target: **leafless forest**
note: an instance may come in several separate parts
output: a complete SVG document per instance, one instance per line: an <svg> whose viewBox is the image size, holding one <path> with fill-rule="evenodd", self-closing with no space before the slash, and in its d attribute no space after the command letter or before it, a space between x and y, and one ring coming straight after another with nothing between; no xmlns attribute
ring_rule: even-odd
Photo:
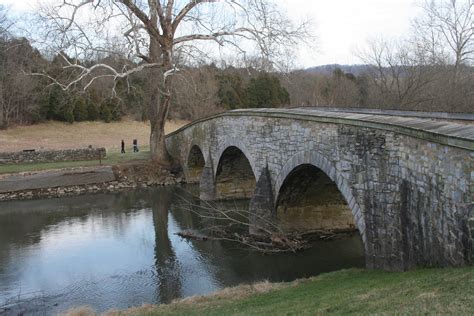
<svg viewBox="0 0 474 316"><path fill-rule="evenodd" d="M255 107L317 106L352 107L424 111L474 112L474 24L472 0L438 0L424 2L422 14L412 21L412 32L395 39L380 38L371 40L364 51L359 52L360 66L332 65L296 70L290 67L279 67L272 63L268 53L244 59L237 55L228 59L194 58L197 47L185 57L175 56L180 62L179 74L174 76L170 94L169 118L191 120L229 109ZM142 61L119 54L115 46L103 47L102 54L81 60L65 51L54 53L36 48L35 42L18 31L16 18L11 17L7 8L3 7L0 12L0 128L7 128L12 125L31 124L45 120L76 121L99 120L107 121L118 120L125 115L141 120L150 119L150 113L146 106L153 94L154 82L147 71L131 72L125 76L115 76L112 81L103 69L90 80L77 79L77 70L70 65L81 65L85 70L99 64L111 65L116 69L135 69L144 65ZM287 36L304 37L302 30L297 28L293 33L280 34L281 41ZM296 63L290 55L285 57L285 66ZM253 14L268 14L264 8L256 8ZM70 84L66 89L58 83Z"/></svg>

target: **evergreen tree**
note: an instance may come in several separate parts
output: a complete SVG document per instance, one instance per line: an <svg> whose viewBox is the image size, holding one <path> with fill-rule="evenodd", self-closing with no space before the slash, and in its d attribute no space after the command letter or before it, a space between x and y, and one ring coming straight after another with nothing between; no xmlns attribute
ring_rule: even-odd
<svg viewBox="0 0 474 316"><path fill-rule="evenodd" d="M87 107L88 119L90 121L95 121L100 119L100 105L101 105L99 96L97 94L96 90L92 88L92 89L88 90L88 93L86 103Z"/></svg>
<svg viewBox="0 0 474 316"><path fill-rule="evenodd" d="M89 120L88 119L88 109L86 101L83 96L78 96L75 101L73 113L74 115L74 120L78 122L85 121Z"/></svg>
<svg viewBox="0 0 474 316"><path fill-rule="evenodd" d="M219 82L218 97L220 101L219 103L223 108L231 110L245 107L246 103L246 92L243 83L242 79L239 75L235 74L223 74L217 76L218 82Z"/></svg>
<svg viewBox="0 0 474 316"><path fill-rule="evenodd" d="M252 78L246 90L247 100L247 107L251 108L274 107L278 107L286 105L290 103L290 97L288 92L285 88L281 86L280 80L276 76L266 73L262 73L256 78Z"/></svg>
<svg viewBox="0 0 474 316"><path fill-rule="evenodd" d="M106 123L110 123L112 120L112 114L109 106L106 100L101 104L100 111L100 119Z"/></svg>

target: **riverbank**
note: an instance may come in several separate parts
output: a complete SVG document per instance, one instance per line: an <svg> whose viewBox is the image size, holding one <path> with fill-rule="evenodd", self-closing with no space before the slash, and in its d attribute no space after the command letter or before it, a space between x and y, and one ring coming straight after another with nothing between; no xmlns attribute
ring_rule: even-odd
<svg viewBox="0 0 474 316"><path fill-rule="evenodd" d="M0 175L0 201L25 200L29 200L43 198L56 198L65 196L78 195L90 193L96 193L115 192L133 189L139 187L147 187L178 184L183 182L182 177L178 174L174 174L169 170L153 164L150 160L135 160L115 165L86 167L64 168Z"/></svg>
<svg viewBox="0 0 474 316"><path fill-rule="evenodd" d="M474 268L427 269L405 272L388 272L353 269L324 274L313 278L287 283L261 283L251 286L242 286L223 290L210 296L189 298L166 305L148 306L117 312L108 312L103 315L263 315L312 314L316 315L335 314L436 314L469 315L474 309ZM67 316L87 316L96 314L86 307L68 311Z"/></svg>
<svg viewBox="0 0 474 316"><path fill-rule="evenodd" d="M51 198L92 193L114 192L133 189L137 187L145 187L177 184L183 182L180 176L157 166L149 167L150 153L148 148L149 132L149 125L137 121L125 120L108 124L100 122L85 122L73 124L69 124L58 122L49 122L31 126L22 126L0 131L0 151L20 151L26 149L47 149L60 150L66 148L85 148L91 145L95 147L107 147L107 156L99 160L6 164L0 166L0 201L23 200L42 198ZM171 121L166 124L166 133L170 133L186 123L182 121ZM134 154L131 149L131 139L138 139L141 151ZM121 155L119 147L121 138L126 141L126 153Z"/></svg>

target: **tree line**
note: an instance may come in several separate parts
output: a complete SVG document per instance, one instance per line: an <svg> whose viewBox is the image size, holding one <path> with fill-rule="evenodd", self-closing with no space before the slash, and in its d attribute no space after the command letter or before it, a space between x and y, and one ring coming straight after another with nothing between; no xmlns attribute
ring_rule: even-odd
<svg viewBox="0 0 474 316"><path fill-rule="evenodd" d="M385 109L452 112L474 112L474 2L470 0L420 0L421 12L413 21L410 32L398 38L374 38L369 41L366 49L357 53L363 65L356 68L358 74L336 69L332 73L323 75L301 71L292 74L291 84L287 87L290 93L293 105L323 105L345 107L363 107Z"/></svg>
<svg viewBox="0 0 474 316"><path fill-rule="evenodd" d="M9 37L0 39L0 119L0 128L6 128L13 124L29 124L49 120L69 122L94 121L100 120L106 122L117 121L126 115L139 120L149 120L147 109L144 105L150 89L150 82L145 73L138 73L114 83L104 79L97 79L84 91L84 83L80 82L67 89L51 83L46 77L33 75L47 69L48 75L60 80L75 75L70 71L64 70L63 56L56 56L51 60L47 59L24 38ZM281 85L280 78L275 74L252 70L253 75L242 75L249 70L232 68L222 69L214 65L204 65L199 67L182 69L188 76L175 79L177 83L173 88L173 105L170 115L171 119L182 119L191 120L222 111L240 108L265 107L280 107L290 104L289 92ZM133 62L127 60L110 61L117 64L128 64ZM93 64L99 61L88 61Z"/></svg>
<svg viewBox="0 0 474 316"><path fill-rule="evenodd" d="M432 0L423 2L422 14L413 21L412 32L400 39L377 39L370 41L366 50L359 53L362 65L356 67L331 67L329 71L305 69L282 72L275 69L242 64L238 66L199 60L188 63L183 61L178 74L173 79L173 84L169 86L170 103L169 118L191 120L222 111L240 108L302 106L356 107L386 109L453 112L472 112L474 101L474 57L473 4L471 0ZM72 122L100 120L107 122L119 120L125 115L141 120L149 120L153 115L148 105L156 84L148 71L135 72L118 79L110 80L105 70L96 72L92 80L71 80L80 76L80 70L89 68L96 64L106 64L117 69L134 69L142 65L138 61L119 54L99 55L78 60L64 52L49 56L32 46L29 40L15 35L11 30L11 23L6 10L0 7L0 129L16 124L29 124L49 120ZM54 82L73 82L67 86L58 85Z"/></svg>
<svg viewBox="0 0 474 316"><path fill-rule="evenodd" d="M359 66L358 74L350 73L350 67L334 66L330 71L298 70L287 73L272 73L249 68L219 67L213 64L183 69L187 76L177 78L174 89L170 118L191 120L222 111L243 108L314 106L347 107L452 112L471 112L474 101L474 69L466 65L457 70L451 65L429 65L417 66L398 63L393 66L371 65ZM80 83L72 89L65 90L44 78L30 75L46 69L58 78L70 76L64 69L59 55L49 61L24 38L1 38L0 46L0 127L5 128L13 124L29 124L49 120L69 122L93 121L100 120L106 122L117 121L126 115L138 120L148 120L145 104L149 81L144 73L135 74L114 84L105 80L96 80L86 91ZM455 83L451 81L456 70L459 79Z"/></svg>

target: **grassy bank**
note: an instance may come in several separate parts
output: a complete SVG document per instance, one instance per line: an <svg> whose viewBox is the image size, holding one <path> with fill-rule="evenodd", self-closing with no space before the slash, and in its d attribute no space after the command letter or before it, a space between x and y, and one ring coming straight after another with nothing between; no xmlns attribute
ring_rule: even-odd
<svg viewBox="0 0 474 316"><path fill-rule="evenodd" d="M243 286L225 290L207 297L195 297L167 305L143 307L122 312L109 312L108 315L265 315L309 314L313 315L326 314L437 314L467 315L474 313L474 268L463 268L459 269L429 269L399 273L394 273L353 269L326 274L310 279L287 283L273 284L265 283L252 286ZM70 312L69 316L78 315L90 315L91 313L83 309Z"/></svg>

